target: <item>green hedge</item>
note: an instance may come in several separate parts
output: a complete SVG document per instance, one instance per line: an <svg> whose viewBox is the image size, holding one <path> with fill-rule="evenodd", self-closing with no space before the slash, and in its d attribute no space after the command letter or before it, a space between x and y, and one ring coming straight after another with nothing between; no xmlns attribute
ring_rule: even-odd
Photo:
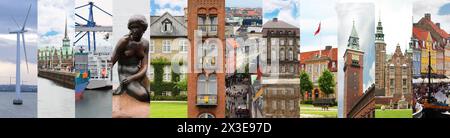
<svg viewBox="0 0 450 138"><path fill-rule="evenodd" d="M152 96L151 99L153 101L187 101L187 96L185 95L180 95L170 96L154 95L156 96Z"/></svg>
<svg viewBox="0 0 450 138"><path fill-rule="evenodd" d="M302 99L301 104L312 104L314 102L311 100L303 100Z"/></svg>

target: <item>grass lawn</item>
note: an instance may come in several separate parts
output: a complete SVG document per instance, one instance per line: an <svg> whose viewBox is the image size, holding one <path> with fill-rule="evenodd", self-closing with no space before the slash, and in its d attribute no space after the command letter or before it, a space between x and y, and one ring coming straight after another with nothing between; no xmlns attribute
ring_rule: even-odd
<svg viewBox="0 0 450 138"><path fill-rule="evenodd" d="M150 108L150 118L187 118L187 102L185 101L151 101Z"/></svg>
<svg viewBox="0 0 450 138"><path fill-rule="evenodd" d="M412 109L398 109L386 110L382 111L381 109L376 109L375 112L375 117L378 118L412 118Z"/></svg>
<svg viewBox="0 0 450 138"><path fill-rule="evenodd" d="M326 111L321 110L321 107L314 107L313 105L307 104L300 104L300 117L303 118L337 118L337 107L329 107L329 109L330 110Z"/></svg>

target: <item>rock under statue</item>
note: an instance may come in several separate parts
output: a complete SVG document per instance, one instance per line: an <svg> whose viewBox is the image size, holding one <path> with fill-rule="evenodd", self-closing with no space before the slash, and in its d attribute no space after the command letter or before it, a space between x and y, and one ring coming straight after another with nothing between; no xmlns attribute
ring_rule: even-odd
<svg viewBox="0 0 450 138"><path fill-rule="evenodd" d="M120 85L113 93L115 95L120 95L125 92L129 95L142 102L146 102L150 101L150 84L146 74L148 66L149 41L142 37L146 30L148 26L145 16L139 15L134 15L129 19L128 24L129 33L121 38L116 45L113 53L111 59L113 67L116 62L118 62L118 73Z"/></svg>

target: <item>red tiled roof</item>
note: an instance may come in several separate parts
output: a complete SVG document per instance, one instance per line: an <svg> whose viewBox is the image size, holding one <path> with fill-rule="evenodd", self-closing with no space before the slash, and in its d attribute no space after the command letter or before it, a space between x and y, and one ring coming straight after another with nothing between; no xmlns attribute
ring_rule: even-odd
<svg viewBox="0 0 450 138"><path fill-rule="evenodd" d="M256 16L257 14L257 12L252 10L249 10L247 14L247 16Z"/></svg>
<svg viewBox="0 0 450 138"><path fill-rule="evenodd" d="M422 29L417 27L413 27L413 34L415 37L416 38L421 41L425 41L427 39L428 31L426 31Z"/></svg>
<svg viewBox="0 0 450 138"><path fill-rule="evenodd" d="M337 61L337 50L338 52L337 48L333 48L329 50L319 50L306 52L301 52L300 55L300 59L299 57L300 62L314 58L315 56L321 54L321 58L322 57L330 57L332 61ZM319 52L321 51L321 53Z"/></svg>
<svg viewBox="0 0 450 138"><path fill-rule="evenodd" d="M450 36L447 32L440 28L434 23L430 20L429 20L424 17L418 22L424 22L432 27L434 31L436 31L441 37L445 38L449 38Z"/></svg>
<svg viewBox="0 0 450 138"><path fill-rule="evenodd" d="M429 32L430 31L427 31L423 29L417 27L413 27L413 36L417 39L418 39L419 48L427 48L424 45L424 40L425 42L428 36ZM433 37L432 40L434 42L436 41ZM434 46L433 49L436 49Z"/></svg>

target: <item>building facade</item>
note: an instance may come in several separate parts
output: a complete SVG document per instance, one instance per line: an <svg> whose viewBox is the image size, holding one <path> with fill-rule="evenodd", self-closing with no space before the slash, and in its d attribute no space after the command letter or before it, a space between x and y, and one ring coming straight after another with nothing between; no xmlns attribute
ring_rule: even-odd
<svg viewBox="0 0 450 138"><path fill-rule="evenodd" d="M337 53L338 49L336 48L332 48L332 46L326 46L324 50L311 51L307 52L301 52L300 55L300 70L305 72L310 76L314 86L313 90L310 92L306 92L302 95L304 95L303 100L311 100L313 101L319 98L329 98L337 99L337 90L338 86L337 77ZM326 97L326 95L320 90L318 82L319 77L320 77L325 70L329 70L334 76L334 77L336 84L335 89L335 93Z"/></svg>
<svg viewBox="0 0 450 138"><path fill-rule="evenodd" d="M262 58L262 60L267 60L267 66L270 70L266 72L263 72L262 85L264 93L263 96L263 113L265 118L295 118L299 117L300 110L299 103L300 99L299 76L299 71L298 50L300 46L299 42L300 36L300 29L295 26L274 18L263 25L262 33L267 42L266 46L266 50L262 50L262 52L266 52L267 58ZM278 65L271 62L278 61Z"/></svg>
<svg viewBox="0 0 450 138"><path fill-rule="evenodd" d="M399 44L397 45L394 54L386 54L386 44L384 41L384 37L381 19L377 25L375 37L376 54L375 73L375 88L379 93L376 94L377 98L377 104L389 105L393 108L406 108L410 107L412 100L412 76L413 52L411 49L405 50L405 53L402 52ZM401 104L406 102L406 104L399 105L399 100Z"/></svg>
<svg viewBox="0 0 450 138"><path fill-rule="evenodd" d="M73 50L70 44L70 40L67 34L67 20L65 24L65 29L64 38L62 39L62 43L61 47L49 46L43 48L39 48L37 56L38 60L38 68L41 69L50 69L57 70L72 71L74 59L73 58Z"/></svg>
<svg viewBox="0 0 450 138"><path fill-rule="evenodd" d="M432 71L433 74L450 76L450 44L450 35L441 27L440 23L435 23L432 21L431 14L427 13L417 22L413 24L413 35L411 39L410 46L416 51L420 51L421 63L420 69L421 74L425 74L428 73L428 50L430 50ZM414 52L413 57L413 62L417 60L415 58L419 53ZM413 69L418 68L415 63ZM413 74L417 75L416 73Z"/></svg>
<svg viewBox="0 0 450 138"><path fill-rule="evenodd" d="M173 16L167 12L159 16L151 16L150 19L150 46L149 44L150 61L161 60L169 63L173 60L179 61L184 64L182 64L176 68L170 64L165 64L163 68L163 82L175 82L186 79L187 65L187 61L186 59L188 51L189 46L189 42L187 38L187 24L185 16ZM154 73L155 69L154 65L150 63L149 74L149 79L154 81ZM172 88L165 88L165 90L160 94L164 96L175 96L172 92ZM179 80L173 80L172 77L173 73L179 74Z"/></svg>
<svg viewBox="0 0 450 138"><path fill-rule="evenodd" d="M191 64L189 67L188 80L188 118L225 118L225 71L225 61L224 54L225 50L224 46L225 42L225 0L189 0L187 7L188 38L190 45L188 55L188 59Z"/></svg>

